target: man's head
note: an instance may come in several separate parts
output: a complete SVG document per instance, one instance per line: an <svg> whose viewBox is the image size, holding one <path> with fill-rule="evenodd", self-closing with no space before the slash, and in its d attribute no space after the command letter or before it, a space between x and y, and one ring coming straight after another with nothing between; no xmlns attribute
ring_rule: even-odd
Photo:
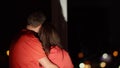
<svg viewBox="0 0 120 68"><path fill-rule="evenodd" d="M45 22L46 18L44 14L42 12L38 11L39 12L35 12L28 16L27 22L28 24L27 25L27 29L34 31L38 33L43 23Z"/></svg>
<svg viewBox="0 0 120 68"><path fill-rule="evenodd" d="M46 19L45 15L41 12L39 11L37 12L35 12L30 15L29 16L27 20L29 26L30 25L34 27L36 27L43 24Z"/></svg>

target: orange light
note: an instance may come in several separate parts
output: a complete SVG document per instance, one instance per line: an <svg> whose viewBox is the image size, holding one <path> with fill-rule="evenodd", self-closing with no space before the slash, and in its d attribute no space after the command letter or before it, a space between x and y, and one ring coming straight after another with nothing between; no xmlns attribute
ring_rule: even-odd
<svg viewBox="0 0 120 68"><path fill-rule="evenodd" d="M114 51L113 54L114 57L117 57L118 55L118 51Z"/></svg>
<svg viewBox="0 0 120 68"><path fill-rule="evenodd" d="M78 52L78 57L81 58L85 57L84 56L84 55L81 51L79 54Z"/></svg>

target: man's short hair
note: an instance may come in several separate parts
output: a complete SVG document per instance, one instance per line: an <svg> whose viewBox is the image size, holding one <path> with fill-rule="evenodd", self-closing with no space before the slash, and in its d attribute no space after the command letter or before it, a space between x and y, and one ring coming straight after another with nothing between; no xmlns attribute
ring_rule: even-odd
<svg viewBox="0 0 120 68"><path fill-rule="evenodd" d="M43 12L39 11L35 12L29 15L27 21L29 26L30 25L36 27L40 25L41 24L43 24L46 19L46 17Z"/></svg>

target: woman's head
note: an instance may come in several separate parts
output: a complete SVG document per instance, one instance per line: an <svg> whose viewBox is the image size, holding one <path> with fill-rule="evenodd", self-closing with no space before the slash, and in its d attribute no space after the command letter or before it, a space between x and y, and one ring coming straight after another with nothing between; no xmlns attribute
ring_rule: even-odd
<svg viewBox="0 0 120 68"><path fill-rule="evenodd" d="M57 46L61 47L60 40L60 39L53 25L48 23L44 23L40 31L40 35L39 33L40 37L40 39L46 52L49 53L51 46Z"/></svg>

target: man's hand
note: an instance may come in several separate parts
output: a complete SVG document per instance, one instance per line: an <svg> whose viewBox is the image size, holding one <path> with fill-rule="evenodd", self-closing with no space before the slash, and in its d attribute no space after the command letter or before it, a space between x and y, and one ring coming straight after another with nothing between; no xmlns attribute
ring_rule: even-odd
<svg viewBox="0 0 120 68"><path fill-rule="evenodd" d="M59 68L59 67L51 62L50 61L47 57L45 57L41 59L40 58L39 63L45 68Z"/></svg>

